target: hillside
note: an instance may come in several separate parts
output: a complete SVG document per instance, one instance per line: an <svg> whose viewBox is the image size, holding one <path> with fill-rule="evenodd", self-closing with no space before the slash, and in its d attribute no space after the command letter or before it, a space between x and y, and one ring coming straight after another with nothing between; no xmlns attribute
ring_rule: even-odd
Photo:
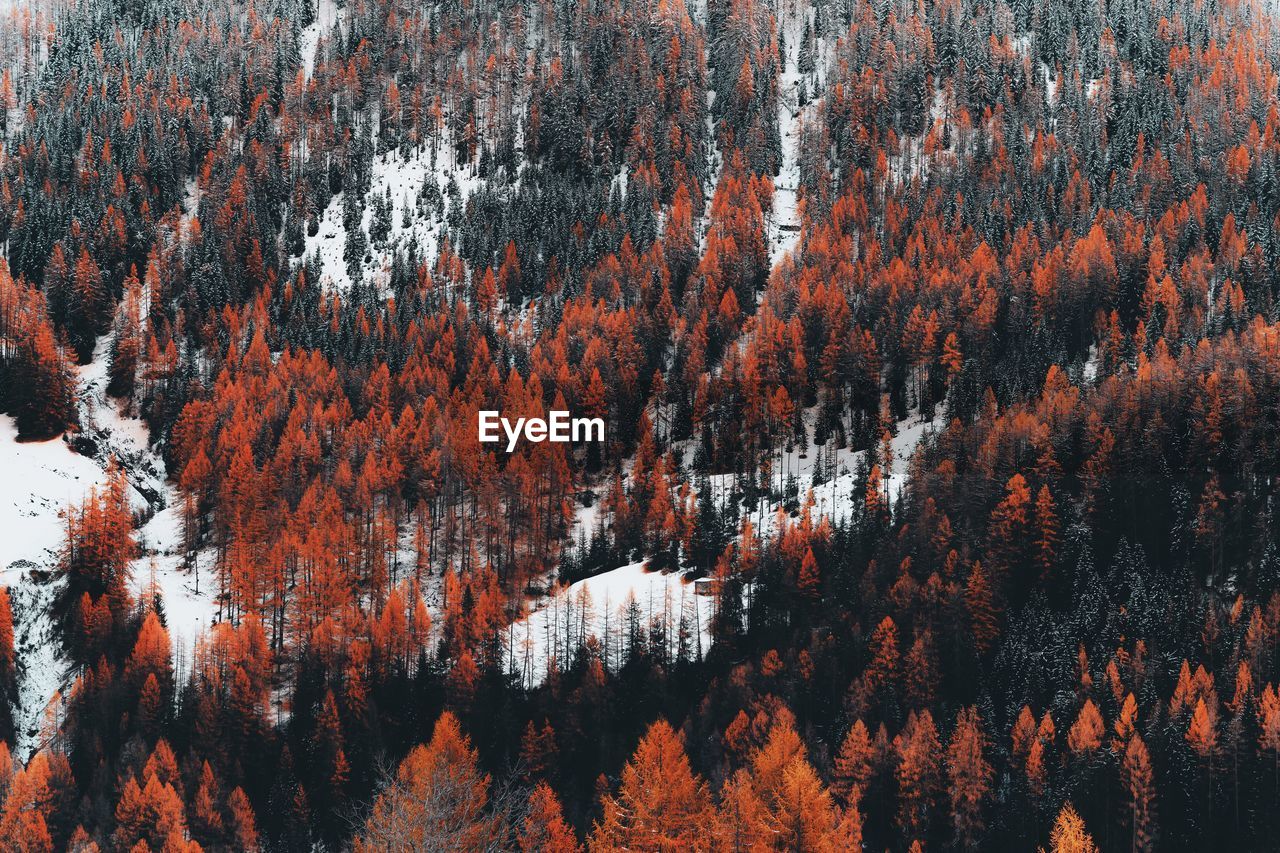
<svg viewBox="0 0 1280 853"><path fill-rule="evenodd" d="M0 829L18 850L235 850L1085 850L1272 849L1280 809L1280 578L1275 515L1280 497L1280 17L1251 0L998 0L672 0L400 2L396 0L82 0L0 3ZM603 440L542 441L527 425L559 411L604 426ZM482 411L523 425L512 445L481 440Z"/></svg>

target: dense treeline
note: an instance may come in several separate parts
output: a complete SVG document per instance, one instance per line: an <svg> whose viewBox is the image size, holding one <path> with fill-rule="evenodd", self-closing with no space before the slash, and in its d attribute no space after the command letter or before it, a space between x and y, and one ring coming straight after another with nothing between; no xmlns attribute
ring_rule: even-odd
<svg viewBox="0 0 1280 853"><path fill-rule="evenodd" d="M25 441L77 430L76 365L105 358L112 398L144 421L167 466L181 528L181 569L213 599L218 623L175 662L164 598L150 583L123 470L67 513L55 616L73 674L33 756L0 755L0 834L30 849L384 849L409 837L428 849L1029 849L1267 848L1276 830L1280 573L1274 534L1280 359L1273 272L1280 244L1280 55L1272 13L1253 3L706 2L252 3L88 1L6 23L0 83L0 403ZM560 584L640 560L691 579L712 609L630 600L596 624L589 601L558 593ZM520 417L561 409L607 421L604 445L525 444L511 455L476 442L477 411ZM560 621L533 678L513 624L550 599ZM0 691L14 701L19 677L7 596L0 598ZM913 457L902 436L928 421L938 425ZM0 737L14 743L7 702Z"/></svg>

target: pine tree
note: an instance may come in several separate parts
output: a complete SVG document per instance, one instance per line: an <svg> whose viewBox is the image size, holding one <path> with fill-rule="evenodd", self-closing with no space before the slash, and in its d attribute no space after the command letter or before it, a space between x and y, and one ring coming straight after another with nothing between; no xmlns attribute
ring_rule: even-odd
<svg viewBox="0 0 1280 853"><path fill-rule="evenodd" d="M1105 728L1099 709L1091 699L1086 699L1075 721L1068 731L1067 745L1077 757L1088 757L1101 746Z"/></svg>
<svg viewBox="0 0 1280 853"><path fill-rule="evenodd" d="M850 805L857 805L866 793L868 785L873 775L875 753L867 728L861 719L856 719L846 736L834 761L832 791L843 802Z"/></svg>
<svg viewBox="0 0 1280 853"><path fill-rule="evenodd" d="M159 781L155 775L149 775L142 787L132 775L124 786L115 810L116 829L112 837L113 844L119 849L128 849L143 841L153 849L172 849L185 850L187 830L184 806L172 786Z"/></svg>
<svg viewBox="0 0 1280 853"><path fill-rule="evenodd" d="M982 812L983 802L989 792L993 769L984 757L984 738L977 710L971 706L960 711L947 753L947 772L949 777L953 824L957 842L961 846L972 850L978 846L984 826Z"/></svg>
<svg viewBox="0 0 1280 853"><path fill-rule="evenodd" d="M1042 485L1037 495L1034 514L1037 533L1035 545L1035 558L1042 586L1050 581L1056 564L1059 535L1059 524L1054 502L1048 486Z"/></svg>
<svg viewBox="0 0 1280 853"><path fill-rule="evenodd" d="M1055 821L1050 835L1051 853L1097 853L1098 849L1091 836L1086 830L1084 822L1069 802L1064 805Z"/></svg>
<svg viewBox="0 0 1280 853"><path fill-rule="evenodd" d="M571 828L564 820L560 803L554 792L545 782L539 782L530 794L528 813L523 822L519 837L520 850L524 853L576 853L580 848Z"/></svg>
<svg viewBox="0 0 1280 853"><path fill-rule="evenodd" d="M1156 824L1154 807L1155 793L1152 770L1147 748L1139 735L1134 732L1124 752L1123 772L1128 790L1131 811L1132 851L1148 851L1154 849Z"/></svg>
<svg viewBox="0 0 1280 853"><path fill-rule="evenodd" d="M431 739L427 744L414 747L376 800L371 813L355 843L356 851L373 851L408 845L421 849L478 849L495 840L498 826L486 812L490 779L478 769L478 757L468 738L462 733L456 717L446 710L437 721Z"/></svg>
<svg viewBox="0 0 1280 853"><path fill-rule="evenodd" d="M595 825L589 841L589 849L602 851L639 847L655 850L684 850L697 848L705 834L710 816L710 806L706 784L691 771L681 737L661 718L651 726L623 771L619 793L604 797L602 819Z"/></svg>
<svg viewBox="0 0 1280 853"><path fill-rule="evenodd" d="M841 850L860 843L862 829L860 814L855 806L843 812L836 806L807 759L804 746L795 731L788 712L776 716L765 743L753 753L749 766L739 771L725 786L717 831L720 842L731 847L744 839L771 839L779 849L810 850Z"/></svg>
<svg viewBox="0 0 1280 853"><path fill-rule="evenodd" d="M1021 474L1014 474L1006 485L1007 494L992 512L988 527L987 571L992 580L992 587L997 595L1005 589L1012 569L1018 565L1027 536L1031 498L1028 486Z"/></svg>
<svg viewBox="0 0 1280 853"><path fill-rule="evenodd" d="M237 849L249 852L258 850L258 836L254 813L246 795L239 786L231 791L227 801L227 810L229 814L228 825L231 839Z"/></svg>
<svg viewBox="0 0 1280 853"><path fill-rule="evenodd" d="M897 822L905 838L920 839L926 836L932 816L935 797L940 786L942 753L936 729L929 711L925 710L918 713L912 712L903 731L896 740L899 761L896 771L899 796Z"/></svg>
<svg viewBox="0 0 1280 853"><path fill-rule="evenodd" d="M986 654L994 645L1000 634L999 611L995 602L995 596L988 582L986 572L980 562L975 562L971 571L964 598L970 617L975 646L980 654Z"/></svg>
<svg viewBox="0 0 1280 853"><path fill-rule="evenodd" d="M531 781L542 779L552 767L557 750L555 731L548 720L544 720L544 726L540 729L536 728L531 720L527 723L521 742L520 761L523 777Z"/></svg>

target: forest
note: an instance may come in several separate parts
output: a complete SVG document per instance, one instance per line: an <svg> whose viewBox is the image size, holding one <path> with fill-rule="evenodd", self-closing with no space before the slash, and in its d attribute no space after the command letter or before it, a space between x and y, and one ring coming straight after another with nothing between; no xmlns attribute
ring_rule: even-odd
<svg viewBox="0 0 1280 853"><path fill-rule="evenodd" d="M0 540L0 849L7 851L1043 851L1274 850L1280 827L1280 8L1251 0L0 0ZM605 441L481 443L478 413L601 418Z"/></svg>

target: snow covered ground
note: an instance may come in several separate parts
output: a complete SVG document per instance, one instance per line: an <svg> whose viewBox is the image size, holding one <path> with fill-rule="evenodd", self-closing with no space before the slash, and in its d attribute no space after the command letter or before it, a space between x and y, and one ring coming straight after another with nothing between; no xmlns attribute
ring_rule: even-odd
<svg viewBox="0 0 1280 853"><path fill-rule="evenodd" d="M48 582L46 573L54 566L63 537L62 510L82 498L89 489L106 483L106 473L90 459L77 454L59 438L41 442L17 443L17 430L11 417L0 415L0 469L5 480L0 496L0 579L9 591L14 620L14 637L18 670L19 702L14 714L17 733L16 752L25 759L40 742L46 708L65 681L66 669L50 609L57 590L56 582Z"/></svg>
<svg viewBox="0 0 1280 853"><path fill-rule="evenodd" d="M42 582L25 573L15 583L7 581L14 620L15 657L18 675L18 704L14 711L17 757L24 760L44 744L51 733L46 720L61 711L60 693L67 681L68 669L51 610L60 585L58 581Z"/></svg>
<svg viewBox="0 0 1280 853"><path fill-rule="evenodd" d="M712 644L710 628L716 602L715 595L701 595L682 573L654 573L646 571L644 563L632 563L552 591L550 595L534 602L529 613L508 628L508 668L528 686L540 684L546 677L551 659L567 667L577 649L589 637L595 636L607 667L621 662L621 643L626 634L625 612L632 597L640 608L644 630L655 620L664 627L674 655L682 617L686 620L688 655L705 654ZM855 506L864 499L857 477L865 451L842 448L834 450L810 445L803 455L797 448L776 459L770 489L780 491L793 479L802 501L821 470L824 482L814 487L814 521L825 516L838 523L849 519ZM896 504L906 482L910 463L922 440L946 426L943 416L923 421L917 412L896 424L892 441L893 459L887 465L882 462L890 505ZM571 539L577 545L589 542L604 520L600 486L590 507L577 506ZM777 536L778 510L786 501L760 502L750 516L758 534L767 540ZM721 508L736 494L735 474L718 474L707 478L713 502ZM691 441L676 449L687 457L694 451Z"/></svg>
<svg viewBox="0 0 1280 853"><path fill-rule="evenodd" d="M322 37L326 38L331 35L336 25L341 25L344 20L342 12L333 0L319 0L317 6L316 19L301 32L299 45L305 78L310 79L313 74L319 43Z"/></svg>
<svg viewBox="0 0 1280 853"><path fill-rule="evenodd" d="M92 457L75 452L62 438L39 442L18 442L14 419L0 415L0 468L5 486L0 491L0 582L9 588L14 614L15 642L19 664L18 752L25 757L40 743L48 705L65 687L69 676L50 610L60 581L50 577L64 539L64 510L80 503L92 489L105 486L112 461L123 468L130 485L130 504L142 516L155 514L135 533L143 554L133 565L135 594L141 595L152 583L151 565L156 565L155 582L162 595L178 663L187 658L197 633L209 625L214 608L211 595L195 596L189 576L181 569L180 528L172 490L166 483L164 462L151 448L144 423L121 413L119 403L105 394L110 335L100 339L93 361L78 369L78 396L82 435L94 448Z"/></svg>
<svg viewBox="0 0 1280 853"><path fill-rule="evenodd" d="M173 650L175 673L180 681L189 672L195 646L200 635L216 621L217 607L214 592L213 552L206 550L197 554L192 568L188 571L183 562L180 506L175 497L166 508L160 511L136 532L136 538L143 555L133 563L133 578L135 594L143 598L153 589L160 594Z"/></svg>
<svg viewBox="0 0 1280 853"><path fill-rule="evenodd" d="M119 403L106 394L112 334L100 338L95 348L93 360L89 364L79 367L78 399L82 433L93 441L98 449L94 461L99 468L106 469L112 459L123 468L131 486L131 502L137 512L147 512L163 505L166 475L164 461L150 449L150 439L146 425L139 419L122 414Z"/></svg>
<svg viewBox="0 0 1280 853"><path fill-rule="evenodd" d="M640 615L640 629L646 633L654 622L665 627L671 656L678 655L682 619L687 633L687 655L693 658L705 653L711 646L710 625L714 614L715 596L701 594L679 573L648 572L644 562L623 566L560 588L508 629L509 669L520 676L527 687L543 682L553 659L560 668L568 666L576 649L592 635L599 643L606 667L620 665L622 644L628 629L627 611L633 601Z"/></svg>
<svg viewBox="0 0 1280 853"><path fill-rule="evenodd" d="M39 442L18 443L16 425L10 416L0 416L0 469L3 473L5 488L0 493L0 572L6 584L13 585L29 567L47 568L55 559L63 538L63 524L60 514L69 504L80 501L91 488L106 483L106 473L94 461L76 453L60 438Z"/></svg>
<svg viewBox="0 0 1280 853"><path fill-rule="evenodd" d="M782 164L775 183L769 239L771 261L775 263L794 249L799 240L801 219L798 207L799 170L798 156L802 124L813 112L813 104L801 104L800 91L803 76L799 70L798 60L805 24L810 19L811 7L800 8L784 8L781 25L785 39L785 54L781 57L782 69L778 77L777 119L781 143Z"/></svg>
<svg viewBox="0 0 1280 853"><path fill-rule="evenodd" d="M372 222L374 198L390 196L392 204L391 228L385 246L374 246L371 240L362 272L365 281L380 289L386 284L395 249L407 246L411 239L416 241L421 256L434 264L449 202L446 191L452 179L459 191L455 204L463 204L481 183L473 166L456 162L452 144L439 142L433 165L430 147L425 145L403 157L398 150L384 152L374 159L370 191L366 197L362 224L367 236ZM320 268L320 284L327 289L345 292L352 284L344 257L347 235L343 217L344 193L338 193L329 202L319 219L317 234L305 236L304 257L315 257ZM445 202L435 211L427 216L418 207L417 200L429 183Z"/></svg>
<svg viewBox="0 0 1280 853"><path fill-rule="evenodd" d="M148 518L134 533L142 555L132 565L134 595L141 597L154 583L162 597L168 629L173 646L176 666L180 671L189 658L197 635L211 624L217 607L205 578L210 576L211 553L198 556L201 572L200 595L195 594L195 574L183 568L180 504L176 492L168 482L164 460L151 448L147 426L139 419L121 414L120 403L106 395L106 375L112 335L100 337L91 363L80 368L81 427L101 449L96 465L106 468L112 458L123 467L131 485L131 501L135 511Z"/></svg>
<svg viewBox="0 0 1280 853"><path fill-rule="evenodd" d="M811 486L815 497L814 520L826 515L834 523L849 520L854 506L864 498L858 488L858 471L866 452L840 448L833 452L827 448L810 445L803 455L797 448L776 458L770 488L781 492L793 479L798 491L794 497L803 500ZM940 417L927 422L913 415L896 424L892 445L894 458L891 465L880 464L891 507L896 504L906 480L910 462L921 440L945 426L945 419ZM751 517L758 533L768 538L775 533L777 509L783 502L775 501L758 505ZM736 489L737 474L717 474L707 478L716 504L722 508ZM814 485L816 472L823 475L821 485Z"/></svg>

